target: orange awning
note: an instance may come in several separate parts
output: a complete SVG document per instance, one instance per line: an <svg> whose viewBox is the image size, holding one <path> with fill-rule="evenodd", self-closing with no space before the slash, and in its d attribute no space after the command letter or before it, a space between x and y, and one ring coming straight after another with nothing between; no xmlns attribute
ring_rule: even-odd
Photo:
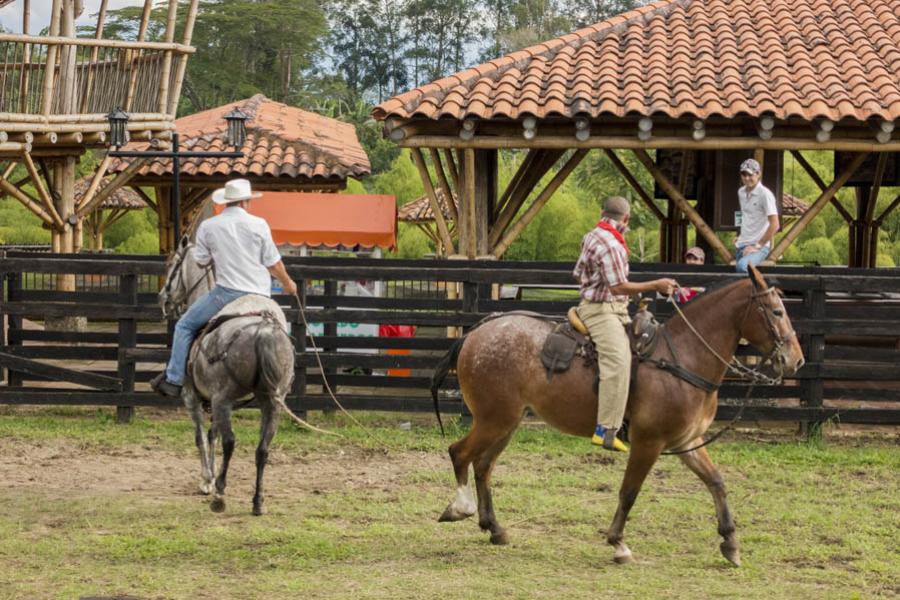
<svg viewBox="0 0 900 600"><path fill-rule="evenodd" d="M386 249L396 248L397 214L395 197L385 195L351 195L323 193L277 192L264 192L262 197L252 200L249 212L266 220L271 228L276 245L286 244L351 248L355 246L370 248L377 246ZM223 208L219 205L214 205L216 214Z"/></svg>

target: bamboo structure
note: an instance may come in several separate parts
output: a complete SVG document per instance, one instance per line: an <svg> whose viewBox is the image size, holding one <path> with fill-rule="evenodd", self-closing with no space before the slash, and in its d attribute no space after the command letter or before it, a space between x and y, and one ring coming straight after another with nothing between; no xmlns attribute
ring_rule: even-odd
<svg viewBox="0 0 900 600"><path fill-rule="evenodd" d="M20 202L50 229L52 248L60 253L80 250L84 219L93 219L88 228L94 231L117 216L93 216L105 199L127 182L134 172L118 174L100 189L110 161L103 157L80 205L74 198L75 168L80 156L89 150L104 151L109 129L107 114L119 106L129 111L127 130L134 140L147 141L153 148L165 145L175 127L175 109L187 58L195 50L189 46L199 0L190 0L186 6L188 26L180 43L175 42L178 1L170 0L162 41L146 41L153 1L145 0L136 41L103 39L108 0L101 1L93 38L76 38L75 21L83 9L82 0L51 0L48 35L30 35L31 0L15 0L22 3L22 33L0 33L0 49L6 58L0 71L0 192ZM60 277L59 289L72 289L73 282ZM177 76L172 78L172 65L177 65Z"/></svg>

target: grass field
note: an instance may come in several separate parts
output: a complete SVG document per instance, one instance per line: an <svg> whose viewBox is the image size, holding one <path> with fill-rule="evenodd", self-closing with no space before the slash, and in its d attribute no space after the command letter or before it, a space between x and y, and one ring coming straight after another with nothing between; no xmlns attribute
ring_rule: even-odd
<svg viewBox="0 0 900 600"><path fill-rule="evenodd" d="M624 533L637 562L616 566L602 533L611 521L624 460L589 448L585 441L560 435L533 423L522 428L494 471L496 515L510 533L511 545L493 548L474 520L448 524L435 522L454 490L445 448L463 429L443 440L428 416L362 415L364 430L338 416L310 415L313 422L346 436L341 440L301 431L286 421L277 436L267 477L267 516L250 516L257 414L244 410L236 418L238 446L230 474L226 512L212 514L206 497L195 494L199 469L187 414L140 411L133 425L117 425L111 409L30 409L1 407L0 412L0 570L0 598L60 598L129 596L139 598L864 598L900 596L900 453L896 438L831 437L813 444L746 430L710 449L726 480L742 546L743 567L733 568L720 556L712 501L704 486L673 457L663 458L648 479Z"/></svg>

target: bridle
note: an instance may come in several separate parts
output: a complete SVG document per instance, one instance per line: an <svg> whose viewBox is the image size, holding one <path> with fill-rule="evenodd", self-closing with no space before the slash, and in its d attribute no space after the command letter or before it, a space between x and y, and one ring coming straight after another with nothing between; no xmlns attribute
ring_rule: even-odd
<svg viewBox="0 0 900 600"><path fill-rule="evenodd" d="M775 316L775 311L762 302L762 298L778 293L776 288L768 288L761 292L751 291L751 301L747 303L747 307L740 323L739 330L743 328L753 306L762 314L774 342L772 351L760 362L756 369L752 369L742 364L734 356L730 361L726 361L705 339L689 321L677 303L673 301L674 308L692 332L717 359L724 365L730 373L755 384L770 385L778 385L782 382L784 361L781 351L788 342L796 337L796 333L792 328L787 335L782 336L774 320ZM761 372L762 368L768 363L776 364L780 365L778 377L772 377Z"/></svg>
<svg viewBox="0 0 900 600"><path fill-rule="evenodd" d="M173 307L176 314L182 314L187 307L188 300L199 285L208 279L213 270L213 265L210 264L203 268L203 273L194 283L189 286L184 283L183 278L183 264L191 247L190 243L182 246L176 253L176 262L170 271L170 275L167 280L163 289L168 299L173 298L173 291L174 281L177 279L186 290L179 302L172 302Z"/></svg>

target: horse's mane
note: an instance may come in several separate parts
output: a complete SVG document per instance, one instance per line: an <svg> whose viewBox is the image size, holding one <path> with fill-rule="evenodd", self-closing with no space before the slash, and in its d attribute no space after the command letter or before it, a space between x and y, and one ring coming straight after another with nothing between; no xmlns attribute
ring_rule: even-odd
<svg viewBox="0 0 900 600"><path fill-rule="evenodd" d="M683 305L685 309L699 303L703 305L706 301L723 294L725 291L746 281L746 277L735 280L730 280L718 281L709 286L703 292L699 293Z"/></svg>

